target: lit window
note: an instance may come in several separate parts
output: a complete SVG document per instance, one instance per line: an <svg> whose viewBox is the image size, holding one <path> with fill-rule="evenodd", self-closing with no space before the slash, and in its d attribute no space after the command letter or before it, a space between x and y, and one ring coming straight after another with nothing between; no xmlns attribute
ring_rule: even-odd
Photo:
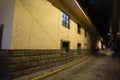
<svg viewBox="0 0 120 80"><path fill-rule="evenodd" d="M64 12L62 12L62 25L66 27L67 28L69 28L70 23L69 22L70 18L69 15Z"/></svg>

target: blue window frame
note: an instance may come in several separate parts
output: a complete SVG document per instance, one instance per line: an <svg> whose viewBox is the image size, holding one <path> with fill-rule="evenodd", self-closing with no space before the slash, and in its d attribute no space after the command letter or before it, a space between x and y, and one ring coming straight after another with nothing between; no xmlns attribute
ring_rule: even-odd
<svg viewBox="0 0 120 80"><path fill-rule="evenodd" d="M68 14L63 11L62 12L62 25L67 28L71 28L69 27L70 25L70 18Z"/></svg>

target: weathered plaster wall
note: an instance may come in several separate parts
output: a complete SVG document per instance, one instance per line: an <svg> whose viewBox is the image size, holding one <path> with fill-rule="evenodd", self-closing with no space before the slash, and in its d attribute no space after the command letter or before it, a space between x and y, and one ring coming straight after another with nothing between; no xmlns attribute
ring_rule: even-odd
<svg viewBox="0 0 120 80"><path fill-rule="evenodd" d="M62 26L62 14L61 10L60 10L55 7L49 2L46 0L17 0L16 3L15 10L13 31L12 38L12 42L11 49L60 49L60 41L62 40L66 40L70 41L70 48L73 49L77 49L77 43L81 43L82 45L82 49L84 49L84 44L88 44L89 45L90 43L89 38L89 34L86 38L84 35L84 31L82 28L80 36L77 32L77 24L72 20L70 20L70 29L66 28Z"/></svg>

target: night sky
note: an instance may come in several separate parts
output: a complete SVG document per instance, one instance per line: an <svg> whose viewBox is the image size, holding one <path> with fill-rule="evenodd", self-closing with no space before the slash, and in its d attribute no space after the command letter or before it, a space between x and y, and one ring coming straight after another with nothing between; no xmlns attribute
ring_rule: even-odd
<svg viewBox="0 0 120 80"><path fill-rule="evenodd" d="M106 40L108 40L107 32L108 33L109 32L109 28L111 20L112 20L113 6L113 0L77 0L79 1L77 2L81 1L80 2L87 12L96 28L100 35Z"/></svg>

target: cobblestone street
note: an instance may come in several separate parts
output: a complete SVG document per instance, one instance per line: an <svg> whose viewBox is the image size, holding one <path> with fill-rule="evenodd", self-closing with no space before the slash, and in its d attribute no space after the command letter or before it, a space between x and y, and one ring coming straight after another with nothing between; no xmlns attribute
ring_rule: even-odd
<svg viewBox="0 0 120 80"><path fill-rule="evenodd" d="M43 80L120 80L120 58L118 57L113 57L108 55L106 56L97 56L91 57L86 60L85 61L74 66L70 68L65 70L53 75L48 77L45 79Z"/></svg>

